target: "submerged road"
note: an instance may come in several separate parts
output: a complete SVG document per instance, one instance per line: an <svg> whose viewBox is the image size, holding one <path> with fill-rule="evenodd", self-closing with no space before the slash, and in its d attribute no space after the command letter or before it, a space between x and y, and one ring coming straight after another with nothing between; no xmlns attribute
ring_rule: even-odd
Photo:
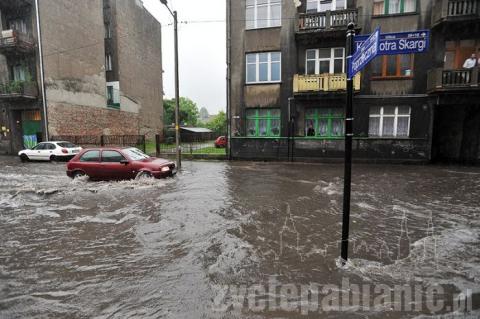
<svg viewBox="0 0 480 319"><path fill-rule="evenodd" d="M472 295L464 304L473 309L467 317L463 314L457 318L480 318L480 168L431 166L354 165L353 171L350 261L344 270L337 266L341 233L342 165L261 163L185 162L183 170L177 177L165 180L110 182L73 181L65 176L65 163L20 163L16 158L0 157L0 318L337 318L440 318L441 314L453 313L463 301L461 293ZM412 288L411 300L396 299L396 287ZM438 302L431 304L432 294Z"/></svg>

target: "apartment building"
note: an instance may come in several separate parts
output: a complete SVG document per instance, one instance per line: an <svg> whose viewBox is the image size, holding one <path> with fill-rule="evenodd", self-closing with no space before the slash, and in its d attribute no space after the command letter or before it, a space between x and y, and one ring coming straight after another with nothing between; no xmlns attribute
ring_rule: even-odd
<svg viewBox="0 0 480 319"><path fill-rule="evenodd" d="M48 136L91 135L118 135L155 134L163 131L163 99L161 45L161 25L146 10L140 0L89 0L85 1L63 0L39 1L39 22L42 39L38 39L36 6L34 0L1 0L0 5L0 153L12 153L43 140ZM40 48L43 49L44 87L41 78ZM44 90L46 100L45 108L42 96Z"/></svg>
<svg viewBox="0 0 480 319"><path fill-rule="evenodd" d="M378 56L354 79L354 158L369 161L406 162L423 162L439 159L476 161L480 158L479 143L480 89L478 85L478 62L473 68L463 68L464 61L473 53L479 53L480 27L479 3L473 0L265 0L229 0L227 6L228 93L232 158L252 159L311 160L342 159L344 151L344 109L346 101L346 73L345 50L347 24L353 21L357 35L370 34L379 25L382 33L404 32L427 29L431 30L430 48L428 53Z"/></svg>

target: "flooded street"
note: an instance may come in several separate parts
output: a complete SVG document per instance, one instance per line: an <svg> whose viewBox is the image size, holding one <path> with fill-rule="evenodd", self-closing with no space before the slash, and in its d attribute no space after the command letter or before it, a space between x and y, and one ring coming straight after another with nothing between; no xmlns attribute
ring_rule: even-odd
<svg viewBox="0 0 480 319"><path fill-rule="evenodd" d="M342 215L343 166L332 164L296 164L235 162L185 162L183 170L174 179L113 182L72 181L65 175L65 163L21 163L15 158L0 156L0 318L355 318L441 318L440 314L453 313L458 293L471 292L470 304L473 309L469 317L459 313L458 318L480 318L480 168L429 166L355 165L353 170L350 260L345 269L337 266ZM411 286L415 300L399 306L394 297L394 286ZM440 287L444 306L433 316L428 305L432 287ZM355 305L355 288L345 288L345 280L352 286L368 287L357 292L361 305ZM353 291L349 304L343 305L338 297ZM380 292L391 292L391 298L384 297L379 308L376 300Z"/></svg>

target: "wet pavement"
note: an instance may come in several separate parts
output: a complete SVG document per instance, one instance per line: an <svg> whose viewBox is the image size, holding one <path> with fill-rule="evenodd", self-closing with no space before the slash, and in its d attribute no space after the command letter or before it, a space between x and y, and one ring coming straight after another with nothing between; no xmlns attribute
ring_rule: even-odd
<svg viewBox="0 0 480 319"><path fill-rule="evenodd" d="M480 168L427 166L354 165L353 179L350 260L344 269L338 266L339 240L341 233L342 165L262 163L185 162L183 171L172 179L113 182L92 182L83 179L73 181L65 176L65 163L20 163L16 158L0 157L0 318L440 318L441 314L452 313L462 293L471 293L470 308L480 309ZM395 286L413 287L414 300L399 305L394 294ZM442 289L437 295L444 303L433 317L429 298L434 287ZM468 317L459 313L458 318L480 318L480 312L474 309ZM357 294L361 301L354 300L356 285L363 287ZM346 304L343 296L350 292L351 296Z"/></svg>

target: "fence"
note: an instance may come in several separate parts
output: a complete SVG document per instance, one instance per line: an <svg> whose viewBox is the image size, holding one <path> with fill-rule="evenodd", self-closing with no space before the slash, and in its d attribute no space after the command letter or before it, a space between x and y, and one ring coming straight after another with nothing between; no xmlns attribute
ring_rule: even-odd
<svg viewBox="0 0 480 319"><path fill-rule="evenodd" d="M102 147L106 146L117 147L135 147L140 149L146 152L146 137L143 135L74 135L72 136L52 136L50 140L59 141L68 141L80 146L85 147Z"/></svg>
<svg viewBox="0 0 480 319"><path fill-rule="evenodd" d="M181 144L180 144L182 155L191 155L193 158L196 154L200 157L211 156L219 157L226 156L226 148L217 146L215 144L215 140L216 134L199 135L191 134L186 136L182 133ZM157 134L155 141L155 153L159 156L172 156L176 154L176 149L175 138L169 137L163 137Z"/></svg>
<svg viewBox="0 0 480 319"><path fill-rule="evenodd" d="M148 141L145 135L61 135L59 136L53 136L49 139L57 141L68 141L85 148L92 147L135 147L142 150L149 155L163 156L167 157L176 155L176 146L174 137L165 137L160 135L156 135L154 140ZM198 157L203 158L213 157L218 159L226 157L226 147L215 147L215 140L216 134L199 134L201 135L191 134L187 136L182 134L181 145L181 151L183 155L188 155L192 158Z"/></svg>

